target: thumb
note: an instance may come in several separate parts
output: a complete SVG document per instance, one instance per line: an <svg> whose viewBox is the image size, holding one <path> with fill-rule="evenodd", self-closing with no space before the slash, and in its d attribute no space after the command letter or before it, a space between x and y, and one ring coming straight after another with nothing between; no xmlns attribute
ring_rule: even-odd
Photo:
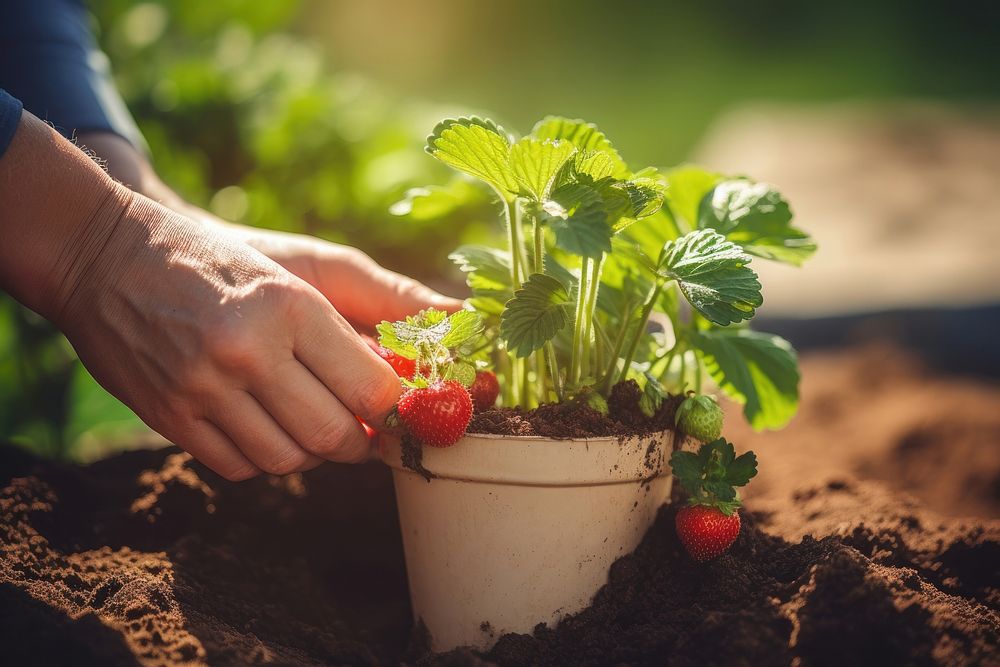
<svg viewBox="0 0 1000 667"><path fill-rule="evenodd" d="M320 290L341 314L353 321L366 326L373 326L383 320L396 321L427 308L435 308L451 312L461 309L463 301L442 294L407 276L386 269L357 249L340 247L328 257L316 258L316 269Z"/></svg>

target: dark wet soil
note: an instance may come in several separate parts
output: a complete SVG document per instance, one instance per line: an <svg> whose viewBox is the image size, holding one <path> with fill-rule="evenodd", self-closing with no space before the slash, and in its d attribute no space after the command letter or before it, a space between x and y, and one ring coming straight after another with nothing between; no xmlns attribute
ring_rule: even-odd
<svg viewBox="0 0 1000 667"><path fill-rule="evenodd" d="M807 399L801 417L780 437L737 434L738 446L752 442L762 462L762 476L750 488L739 539L727 556L700 566L685 556L672 530L672 510L666 507L636 552L618 561L591 607L551 628L502 637L490 654L428 654L426 637L413 629L390 474L385 467L326 465L305 474L233 484L222 480L174 449L126 453L87 467L39 461L11 446L0 447L0 664L147 665L483 664L778 665L908 664L1000 665L1000 531L990 483L970 483L963 494L946 493L921 471L932 465L947 479L991 479L1000 456L974 448L996 425L996 387L906 372L878 388L877 409L889 426L876 429L853 384L883 358L852 355L805 361ZM980 518L956 518L967 507L977 507ZM981 428L954 428L956 413L960 423L981 424Z"/></svg>

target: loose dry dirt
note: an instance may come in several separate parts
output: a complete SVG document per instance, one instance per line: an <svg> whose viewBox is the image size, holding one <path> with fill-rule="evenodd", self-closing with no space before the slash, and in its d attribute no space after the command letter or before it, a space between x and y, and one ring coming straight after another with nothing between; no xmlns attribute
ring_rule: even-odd
<svg viewBox="0 0 1000 667"><path fill-rule="evenodd" d="M539 628L534 636L505 636L490 654L427 655L411 621L390 476L379 464L354 467L327 465L304 475L229 485L175 450L132 452L85 467L45 463L9 447L0 448L0 661L5 664L280 665L345 664L664 664L978 664L1000 666L1000 389L977 381L930 376L890 349L808 356L804 361L804 409L791 427L780 434L753 435L729 418L726 436L759 453L763 472L750 488L741 536L729 554L709 565L697 566L684 555L674 537L667 508L636 553L618 561L593 606L554 629Z"/></svg>

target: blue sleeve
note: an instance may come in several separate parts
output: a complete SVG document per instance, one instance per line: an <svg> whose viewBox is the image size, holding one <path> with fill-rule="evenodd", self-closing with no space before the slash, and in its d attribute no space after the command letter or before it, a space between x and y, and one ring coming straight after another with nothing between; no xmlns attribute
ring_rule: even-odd
<svg viewBox="0 0 1000 667"><path fill-rule="evenodd" d="M17 129L21 115L22 107L20 101L12 97L0 87L0 158L5 153Z"/></svg>
<svg viewBox="0 0 1000 667"><path fill-rule="evenodd" d="M4 0L0 5L0 86L22 102L24 109L50 123L68 139L83 131L109 131L119 135L145 151L145 142L112 82L107 58L97 47L89 27L89 16L81 0Z"/></svg>

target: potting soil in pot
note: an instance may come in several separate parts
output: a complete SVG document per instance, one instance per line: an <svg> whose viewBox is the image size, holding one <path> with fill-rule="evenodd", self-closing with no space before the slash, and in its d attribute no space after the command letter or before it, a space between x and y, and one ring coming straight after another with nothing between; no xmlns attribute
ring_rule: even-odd
<svg viewBox="0 0 1000 667"><path fill-rule="evenodd" d="M608 401L608 414L604 415L581 403L547 404L528 412L517 408L494 408L474 415L468 429L470 433L522 436L538 436L554 438L579 438L583 437L636 435L662 431L674 428L674 415L682 397L672 397L665 400L659 411L649 419L639 408L640 389L633 380L615 385Z"/></svg>

